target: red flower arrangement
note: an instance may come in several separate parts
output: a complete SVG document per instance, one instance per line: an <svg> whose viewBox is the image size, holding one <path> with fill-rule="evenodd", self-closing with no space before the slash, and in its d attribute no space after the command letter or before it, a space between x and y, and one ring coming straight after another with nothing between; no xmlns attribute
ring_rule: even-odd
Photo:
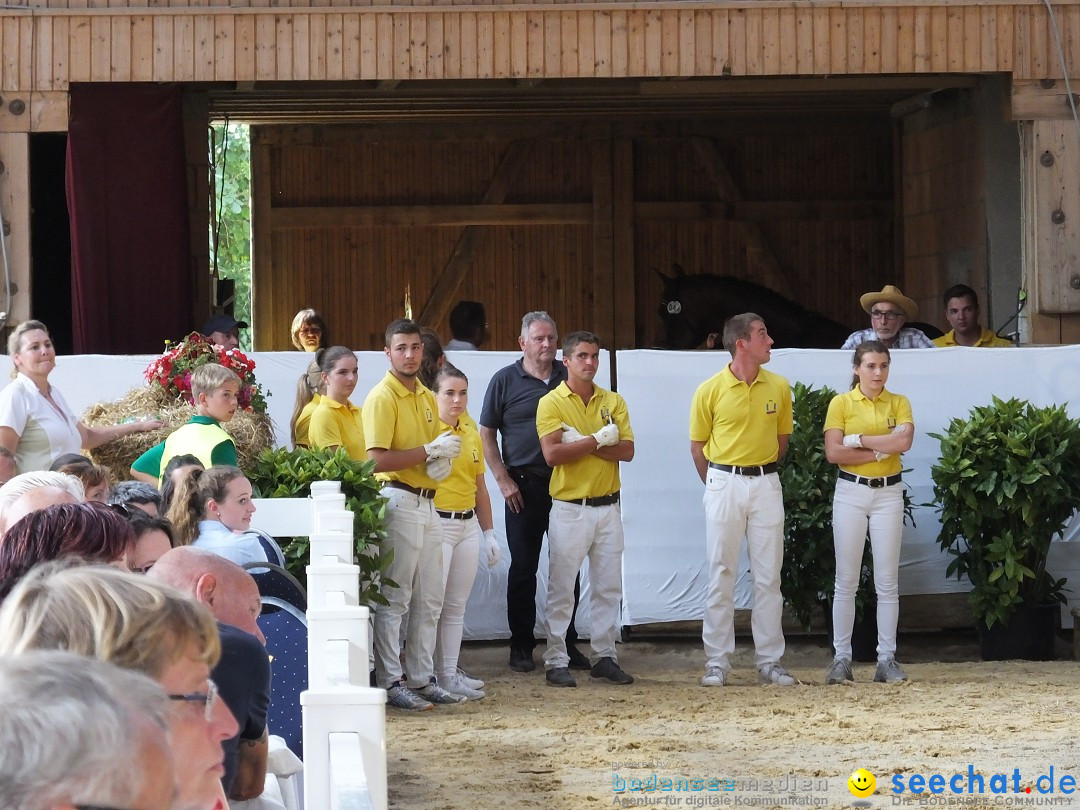
<svg viewBox="0 0 1080 810"><path fill-rule="evenodd" d="M144 377L150 385L160 387L169 395L194 404L191 389L191 376L195 369L208 363L218 363L235 372L242 382L237 396L240 409L266 414L267 405L264 393L254 376L255 362L237 349L228 350L212 344L201 334L193 332L176 345L166 340L166 351L149 365L144 372Z"/></svg>

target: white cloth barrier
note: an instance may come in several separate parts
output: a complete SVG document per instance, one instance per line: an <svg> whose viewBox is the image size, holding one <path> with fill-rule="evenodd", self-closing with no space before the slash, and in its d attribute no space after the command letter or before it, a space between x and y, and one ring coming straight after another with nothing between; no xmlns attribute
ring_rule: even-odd
<svg viewBox="0 0 1080 810"><path fill-rule="evenodd" d="M636 459L622 467L626 554L624 560L624 625L702 618L705 575L702 489L690 462L687 432L690 399L698 384L721 369L729 358L725 352L680 352L634 350L617 352L619 390L627 400L636 439ZM951 418L965 416L973 405L990 403L991 395L1025 398L1038 405L1067 402L1071 416L1080 416L1080 345L1036 348L911 350L894 352L889 388L911 398L916 428L915 444L904 459L906 481L916 505L932 501L930 467L937 458L937 441L926 434L943 430ZM62 356L52 379L78 414L97 401L114 399L142 383L142 372L151 357ZM945 579L946 559L936 544L939 522L932 507L918 506L915 513L917 527L905 527L900 574L900 594L928 594L967 591L968 583ZM509 560L504 537L502 498L490 474L488 482L503 560L492 570L481 564L465 616L465 638L508 638L505 610L505 586ZM850 385L851 353L839 350L775 350L768 368L791 379L844 391ZM259 380L271 394L270 409L279 442L286 442L296 380L311 358L301 352L253 353ZM469 375L472 398L470 413L478 420L488 380L499 369L517 360L519 352L448 352L449 359ZM1070 606L1080 603L1080 547L1068 542L1055 544L1050 557L1051 572L1071 580ZM361 405L368 389L384 375L388 365L382 352L357 353L361 381L353 401ZM736 605L748 607L750 591L745 569L736 586ZM543 554L538 592L538 615L542 615L547 561ZM583 598L578 628L588 632L587 599ZM609 385L608 363L601 361L598 385ZM1073 521L1064 534L1069 541L1080 534L1080 521Z"/></svg>

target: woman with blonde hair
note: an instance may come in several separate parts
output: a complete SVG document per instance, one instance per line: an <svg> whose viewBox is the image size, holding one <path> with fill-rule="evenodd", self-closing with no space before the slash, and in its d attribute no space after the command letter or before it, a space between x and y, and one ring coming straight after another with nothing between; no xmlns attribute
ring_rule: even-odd
<svg viewBox="0 0 1080 810"><path fill-rule="evenodd" d="M225 806L220 779L224 771L222 742L239 733L236 720L218 695L210 674L222 651L214 618L206 608L179 591L148 578L106 567L50 563L34 569L18 584L0 608L0 655L16 655L32 649L63 649L146 674L163 686L173 704L170 720L170 738L176 765L177 799L173 810L214 810Z"/></svg>
<svg viewBox="0 0 1080 810"><path fill-rule="evenodd" d="M295 447L309 447L309 429L311 417L325 392L325 385L322 375L322 371L317 360L313 360L308 366L306 371L298 379L294 409L290 421L290 434L292 442Z"/></svg>
<svg viewBox="0 0 1080 810"><path fill-rule="evenodd" d="M329 342L329 334L327 326L324 320L314 309L308 308L299 311L294 317L290 331L292 343L297 349L312 353L327 346Z"/></svg>

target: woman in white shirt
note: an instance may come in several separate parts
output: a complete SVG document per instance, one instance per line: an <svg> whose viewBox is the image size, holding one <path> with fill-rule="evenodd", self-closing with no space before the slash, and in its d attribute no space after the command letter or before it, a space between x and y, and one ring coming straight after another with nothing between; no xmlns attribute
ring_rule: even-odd
<svg viewBox="0 0 1080 810"><path fill-rule="evenodd" d="M67 453L79 453L83 448L92 449L122 436L157 429L162 423L156 420L141 421L106 427L89 427L76 418L58 390L49 384L49 377L56 364L56 353L47 329L40 321L30 320L22 323L13 330L8 341L8 351L14 365L12 371L13 381L0 392L0 445L14 456L16 474L47 469L57 457Z"/></svg>

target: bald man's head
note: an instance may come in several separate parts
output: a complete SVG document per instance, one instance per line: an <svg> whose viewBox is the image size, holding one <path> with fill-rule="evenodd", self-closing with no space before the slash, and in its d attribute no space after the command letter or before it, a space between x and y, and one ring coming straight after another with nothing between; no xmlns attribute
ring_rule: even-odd
<svg viewBox="0 0 1080 810"><path fill-rule="evenodd" d="M255 622L261 610L260 594L254 579L240 566L217 554L190 546L182 546L171 549L158 559L147 575L190 594L198 601L206 605L218 621L238 628L255 636L265 643L265 639Z"/></svg>

